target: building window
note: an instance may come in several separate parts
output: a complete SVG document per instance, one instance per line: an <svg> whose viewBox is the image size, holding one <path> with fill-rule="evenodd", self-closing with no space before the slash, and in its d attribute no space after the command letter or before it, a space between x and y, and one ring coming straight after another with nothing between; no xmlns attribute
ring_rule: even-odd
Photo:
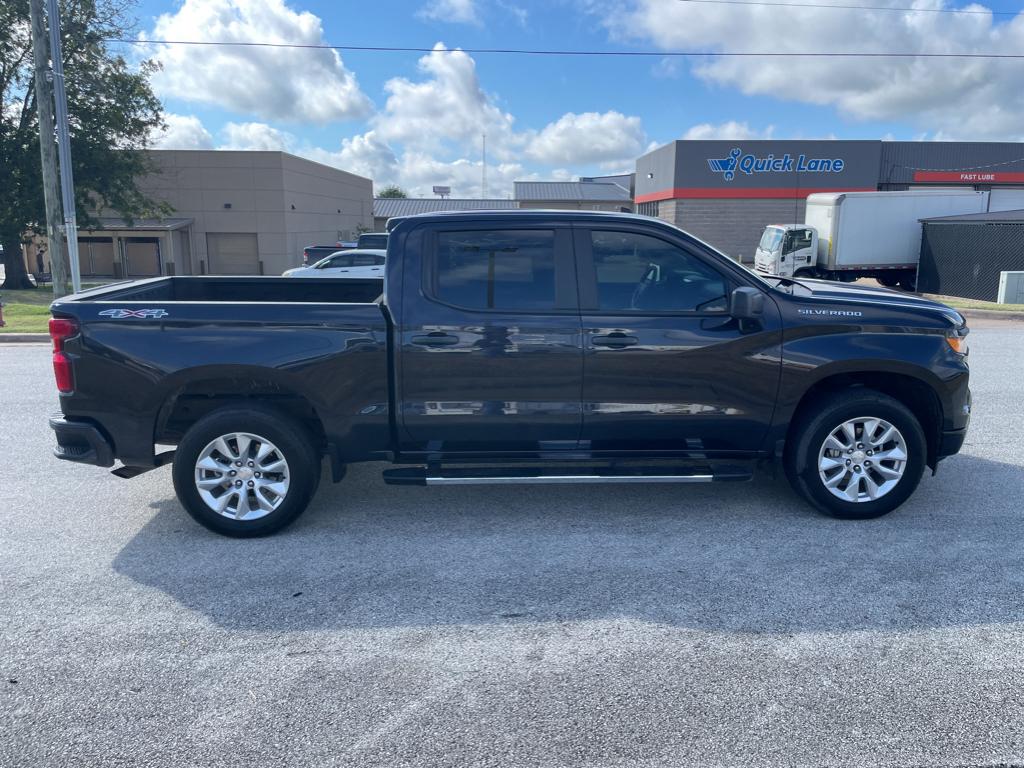
<svg viewBox="0 0 1024 768"><path fill-rule="evenodd" d="M636 207L636 213L646 216L653 217L658 217L660 214L660 207L659 205L660 201L654 201L650 202L637 203Z"/></svg>

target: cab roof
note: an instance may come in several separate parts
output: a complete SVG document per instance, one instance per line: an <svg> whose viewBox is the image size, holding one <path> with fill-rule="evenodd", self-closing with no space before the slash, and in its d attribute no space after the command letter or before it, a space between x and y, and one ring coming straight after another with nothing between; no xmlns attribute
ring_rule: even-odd
<svg viewBox="0 0 1024 768"><path fill-rule="evenodd" d="M512 221L532 221L539 222L555 220L559 221L604 222L617 221L624 222L667 223L660 219L631 213L548 209L501 209L495 210L452 211L432 212L388 219L387 227L389 232L393 231L398 225L405 222L420 223L434 220L453 221L490 221L506 219Z"/></svg>

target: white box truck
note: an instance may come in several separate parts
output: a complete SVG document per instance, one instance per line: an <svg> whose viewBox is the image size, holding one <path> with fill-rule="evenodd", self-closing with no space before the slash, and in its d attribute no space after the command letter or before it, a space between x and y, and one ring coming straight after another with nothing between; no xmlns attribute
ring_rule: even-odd
<svg viewBox="0 0 1024 768"><path fill-rule="evenodd" d="M862 277L871 277L890 287L898 285L908 290L915 290L922 233L920 220L940 216L983 212L987 210L988 192L953 189L899 191L820 193L808 195L804 224L777 224L766 227L755 253L755 268L758 272L786 277L802 276L850 282Z"/></svg>

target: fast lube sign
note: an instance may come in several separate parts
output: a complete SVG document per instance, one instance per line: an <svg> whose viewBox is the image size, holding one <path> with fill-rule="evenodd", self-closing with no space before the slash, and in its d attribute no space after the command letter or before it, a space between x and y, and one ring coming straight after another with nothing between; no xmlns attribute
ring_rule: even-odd
<svg viewBox="0 0 1024 768"><path fill-rule="evenodd" d="M707 158L708 165L713 172L722 174L725 181L732 181L740 173L750 176L762 174L829 174L842 172L846 164L844 159L833 157L810 157L802 152L795 155L787 152L778 157L771 153L761 156L751 153L743 153L740 148L733 148L727 158Z"/></svg>

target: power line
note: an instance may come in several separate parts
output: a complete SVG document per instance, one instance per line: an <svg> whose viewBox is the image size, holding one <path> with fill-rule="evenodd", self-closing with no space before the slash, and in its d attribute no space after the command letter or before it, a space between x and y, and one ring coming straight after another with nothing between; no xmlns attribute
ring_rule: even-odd
<svg viewBox="0 0 1024 768"><path fill-rule="evenodd" d="M923 8L835 4L804 3L794 2L777 2L769 0L679 0L680 2L719 5L768 6L777 7L843 9L920 13L972 14L981 15L1006 16L1018 16L1021 11L1000 11L969 9L943 8Z"/></svg>
<svg viewBox="0 0 1024 768"><path fill-rule="evenodd" d="M103 38L104 42L138 45L176 45L286 48L362 52L429 53L451 53L550 56L613 57L762 57L785 58L793 57L806 58L889 58L1024 59L1024 54L980 53L870 52L785 52L773 51L751 52L715 51L631 51L486 48L458 48L436 49L432 47L402 46L369 46L232 41L213 41Z"/></svg>

